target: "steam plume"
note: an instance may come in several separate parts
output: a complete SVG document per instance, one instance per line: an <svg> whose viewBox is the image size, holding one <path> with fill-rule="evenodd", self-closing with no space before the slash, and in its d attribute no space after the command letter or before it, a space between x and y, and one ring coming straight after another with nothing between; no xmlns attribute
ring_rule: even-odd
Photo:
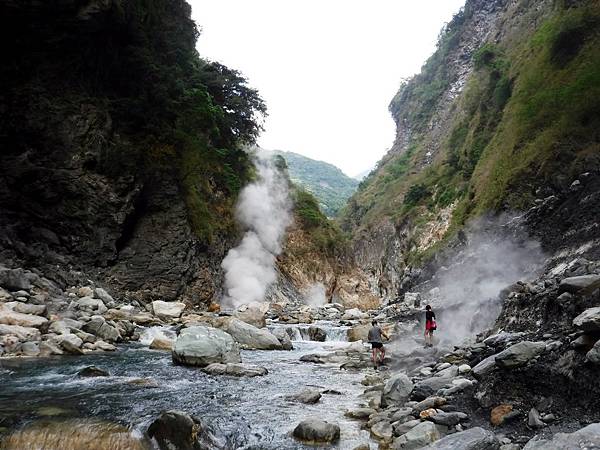
<svg viewBox="0 0 600 450"><path fill-rule="evenodd" d="M222 301L223 306L236 308L244 304L249 304L263 301L268 288L276 279L275 258L281 251L281 245L287 227L291 222L291 203L289 197L289 188L287 179L276 168L269 157L259 152L254 159L258 177L256 181L245 187L240 194L236 211L237 220L247 229L240 244L228 252L221 265L225 272L225 295Z"/></svg>
<svg viewBox="0 0 600 450"><path fill-rule="evenodd" d="M309 288L304 297L304 301L306 305L313 306L320 306L326 304L326 300L325 289L324 285L321 283L315 283Z"/></svg>

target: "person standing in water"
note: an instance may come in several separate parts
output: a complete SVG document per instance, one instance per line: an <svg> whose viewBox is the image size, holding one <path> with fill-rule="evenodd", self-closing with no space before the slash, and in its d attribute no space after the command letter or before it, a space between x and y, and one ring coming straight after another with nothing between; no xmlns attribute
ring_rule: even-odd
<svg viewBox="0 0 600 450"><path fill-rule="evenodd" d="M378 325L377 321L373 319L372 323L372 327L368 333L368 342L371 343L372 349L372 359L375 369L378 365L378 362L383 363L385 356L385 349L383 343L382 337L385 337L386 340L390 340L388 336Z"/></svg>
<svg viewBox="0 0 600 450"><path fill-rule="evenodd" d="M425 347L433 347L433 333L435 329L436 331L437 326L436 321L436 317L430 305L427 305L425 309L426 309L425 320L426 318L425 325Z"/></svg>

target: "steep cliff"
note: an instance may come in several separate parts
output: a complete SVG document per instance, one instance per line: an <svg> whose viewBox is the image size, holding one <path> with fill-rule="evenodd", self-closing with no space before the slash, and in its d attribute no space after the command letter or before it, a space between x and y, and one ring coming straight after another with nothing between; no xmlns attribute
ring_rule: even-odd
<svg viewBox="0 0 600 450"><path fill-rule="evenodd" d="M600 207L598 173L600 166L599 128L600 122L600 9L597 1L588 1L468 0L465 6L440 33L437 50L425 64L420 73L402 85L389 106L398 128L394 145L350 200L342 219L343 228L352 232L356 258L370 275L372 287L389 300L396 299L412 282L415 267L434 262L439 249L460 238L460 232L472 218L505 211L525 222L529 233L540 240L546 252L563 259L572 255L597 256L599 251L596 212Z"/></svg>
<svg viewBox="0 0 600 450"><path fill-rule="evenodd" d="M0 255L3 265L37 268L63 286L85 276L106 282L120 294L143 300L182 298L194 304L204 304L218 297L221 283L220 260L238 236L232 212L239 189L252 177L251 165L240 145L251 142L259 131L258 116L266 109L255 91L247 87L239 73L199 58L195 46L198 31L190 16L190 6L183 1L150 0L138 2L104 1L66 1L59 4L39 2L3 2L0 8L0 26L4 58L0 73L3 87L0 97L0 139L2 175L0 179Z"/></svg>

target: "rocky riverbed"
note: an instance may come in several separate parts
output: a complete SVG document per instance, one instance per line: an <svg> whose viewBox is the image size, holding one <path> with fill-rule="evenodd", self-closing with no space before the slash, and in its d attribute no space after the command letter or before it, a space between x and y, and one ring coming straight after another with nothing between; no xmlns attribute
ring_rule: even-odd
<svg viewBox="0 0 600 450"><path fill-rule="evenodd" d="M503 309L494 324L469 340L451 345L443 338L435 348L425 348L420 333L421 303L430 294L407 294L404 302L365 312L335 304L311 307L288 303L244 307L236 311L195 311L183 303L155 301L144 305L118 300L93 283L62 290L41 275L21 269L0 269L0 330L3 356L0 360L0 449L16 449L47 445L54 448L182 448L265 448L303 448L316 445L347 449L567 449L600 446L600 408L594 403L600 393L598 377L600 325L600 264L579 258L549 269L535 280L510 285L498 295ZM392 335L384 367L373 369L365 337L373 317ZM91 438L98 447L84 447Z"/></svg>

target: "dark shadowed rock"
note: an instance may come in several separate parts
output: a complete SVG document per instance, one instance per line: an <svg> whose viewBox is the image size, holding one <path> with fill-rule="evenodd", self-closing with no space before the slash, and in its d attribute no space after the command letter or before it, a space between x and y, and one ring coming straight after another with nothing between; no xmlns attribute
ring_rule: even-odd
<svg viewBox="0 0 600 450"><path fill-rule="evenodd" d="M573 320L573 325L585 331L589 332L600 331L600 307L594 307L587 309Z"/></svg>
<svg viewBox="0 0 600 450"><path fill-rule="evenodd" d="M99 368L95 366L89 366L82 369L78 372L78 376L83 377L104 377L111 376L109 372Z"/></svg>
<svg viewBox="0 0 600 450"><path fill-rule="evenodd" d="M293 431L293 436L297 439L303 442L316 444L337 442L340 437L340 428L337 424L333 424L323 420L315 419L309 419L299 423Z"/></svg>
<svg viewBox="0 0 600 450"><path fill-rule="evenodd" d="M318 327L311 326L308 330L308 333L310 340L315 341L324 342L326 339L326 332L322 329Z"/></svg>
<svg viewBox="0 0 600 450"><path fill-rule="evenodd" d="M559 286L559 292L567 292L575 294L580 294L584 295L592 293L596 289L600 288L600 275L583 275L574 277L566 278L562 280Z"/></svg>
<svg viewBox="0 0 600 450"><path fill-rule="evenodd" d="M148 435L157 442L160 450L201 450L202 448L196 440L196 436L202 432L202 424L184 412L180 411L168 411L163 413L148 427Z"/></svg>
<svg viewBox="0 0 600 450"><path fill-rule="evenodd" d="M524 365L532 359L541 354L546 348L545 342L538 342L524 341L513 345L496 355L495 360L497 365L503 368L508 369L519 367Z"/></svg>

